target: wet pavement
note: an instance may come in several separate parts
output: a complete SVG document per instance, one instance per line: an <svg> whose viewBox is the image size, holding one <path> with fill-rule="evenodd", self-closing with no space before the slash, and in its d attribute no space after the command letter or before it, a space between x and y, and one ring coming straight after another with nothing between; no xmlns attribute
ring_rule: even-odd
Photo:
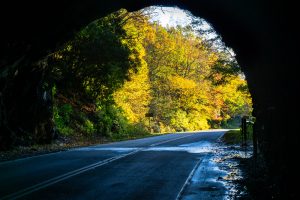
<svg viewBox="0 0 300 200"><path fill-rule="evenodd" d="M247 193L247 188L241 188L240 182L243 178L243 174L239 166L239 160L251 157L252 153L251 146L246 148L236 145L227 146L220 142L219 143L212 145L206 147L207 154L202 160L199 166L193 175L182 194L180 199L185 200L197 200L201 199L220 200L227 200L238 199L243 196Z"/></svg>
<svg viewBox="0 0 300 200"><path fill-rule="evenodd" d="M214 130L189 133L172 134L149 138L74 149L69 151L0 163L0 171L7 173L0 175L0 199L49 199L133 199L144 200L183 199L187 200L200 199L231 199L239 194L235 181L243 177L237 166L237 157L251 156L249 153L245 153L238 147L227 147L218 141L227 130Z"/></svg>

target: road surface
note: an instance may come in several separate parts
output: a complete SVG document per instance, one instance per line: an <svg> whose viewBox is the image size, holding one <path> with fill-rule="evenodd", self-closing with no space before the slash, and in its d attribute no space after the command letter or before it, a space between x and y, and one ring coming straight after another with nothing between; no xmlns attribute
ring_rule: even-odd
<svg viewBox="0 0 300 200"><path fill-rule="evenodd" d="M73 199L134 200L165 200L186 199L185 192L192 189L196 186L190 186L189 182L193 179L195 172L199 171L200 167L206 168L205 163L201 166L202 161L211 153L211 148L224 133L227 130L214 130L189 133L177 133L135 140L106 144L74 149L67 151L49 154L0 163L0 199Z"/></svg>

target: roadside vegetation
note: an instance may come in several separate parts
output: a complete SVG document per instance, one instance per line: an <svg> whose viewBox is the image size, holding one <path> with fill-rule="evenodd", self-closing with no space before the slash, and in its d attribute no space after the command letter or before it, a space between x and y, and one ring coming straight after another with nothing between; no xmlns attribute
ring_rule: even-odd
<svg viewBox="0 0 300 200"><path fill-rule="evenodd" d="M229 145L236 144L241 144L242 142L242 137L241 130L239 129L234 129L236 130L231 130L227 132L223 135L222 140L224 143Z"/></svg>
<svg viewBox="0 0 300 200"><path fill-rule="evenodd" d="M13 135L11 139L12 147L28 147L34 151L40 148L37 144L44 144L52 141L54 146L76 146L138 138L150 136L154 134L162 134L176 132L201 130L213 128L237 128L242 116L252 114L252 102L245 78L241 71L232 51L220 42L220 38L208 39L207 35L212 29L206 31L199 29L200 19L192 18L194 23L184 26L162 26L159 21L154 21L151 9L147 8L136 12L129 12L124 9L120 10L100 19L95 20L81 30L69 41L59 47L40 62L45 68L42 85L43 97L49 108L49 116L51 123L48 128L55 127L47 140L39 134L39 129L34 132L24 131L18 136Z"/></svg>
<svg viewBox="0 0 300 200"><path fill-rule="evenodd" d="M67 43L48 58L52 70L48 83L52 88L54 103L53 110L54 122L59 136L63 137L90 138L105 137L111 140L118 140L142 137L152 133L161 133L199 130L212 128L227 127L239 120L241 116L251 113L251 98L247 88L247 84L234 57L227 51L218 49L195 31L192 26L163 27L157 22L150 22L150 16L143 11L134 12L132 13L122 9L103 18L96 20L76 34L75 38Z"/></svg>
<svg viewBox="0 0 300 200"><path fill-rule="evenodd" d="M227 145L242 145L244 141L243 140L243 136L241 130L242 129L236 129L228 131L222 136L222 142L223 142ZM251 145L253 141L253 129L252 125L248 125L247 128L247 139L246 143L249 145Z"/></svg>

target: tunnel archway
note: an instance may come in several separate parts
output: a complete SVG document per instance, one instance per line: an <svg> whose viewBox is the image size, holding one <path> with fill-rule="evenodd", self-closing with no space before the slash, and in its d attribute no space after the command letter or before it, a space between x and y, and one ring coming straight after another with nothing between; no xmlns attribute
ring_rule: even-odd
<svg viewBox="0 0 300 200"><path fill-rule="evenodd" d="M133 11L152 5L174 5L189 10L196 16L203 17L213 24L215 28L222 36L225 42L237 52L237 58L247 77L254 104L254 114L257 118L256 129L260 142L260 149L265 156L271 174L278 177L277 183L281 193L289 193L290 197L296 194L292 192L292 184L284 184L293 179L293 158L296 148L299 143L299 137L296 133L297 118L292 117L300 110L296 106L299 99L294 91L298 91L299 83L295 71L296 61L289 58L295 55L296 50L294 33L284 30L283 26L290 27L294 20L287 4L282 5L269 1L231 1L225 2L221 0L209 1L159 1L90 1L85 3L78 1L71 2L65 1L49 1L40 3L11 1L2 7L6 10L1 13L1 19L4 29L1 39L1 93L0 97L1 103L1 122L0 126L1 134L1 143L6 140L6 136L26 129L45 132L47 137L51 137L51 122L49 121L48 98L44 98L45 91L40 84L43 79L44 70L38 68L36 62L52 51L60 44L70 38L74 32L93 20L118 9L123 8ZM14 17L8 18L9 13L14 13ZM286 52L285 49L294 50L293 52ZM33 117L28 121L28 115Z"/></svg>

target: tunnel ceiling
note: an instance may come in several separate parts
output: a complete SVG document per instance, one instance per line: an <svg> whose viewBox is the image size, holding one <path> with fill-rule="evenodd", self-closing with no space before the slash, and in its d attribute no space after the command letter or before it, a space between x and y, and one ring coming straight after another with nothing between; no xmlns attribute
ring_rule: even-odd
<svg viewBox="0 0 300 200"><path fill-rule="evenodd" d="M267 52L275 56L271 53L278 53L277 46L272 41L278 40L276 21L278 19L270 17L276 10L276 5L266 3L266 1L254 1L216 0L212 1L200 0L121 0L114 1L104 0L91 0L85 1L75 0L71 2L66 0L38 1L18 1L8 1L6 5L2 6L1 18L2 30L3 35L1 38L1 61L0 66L10 65L23 56L29 56L32 60L39 59L53 50L72 37L75 32L92 21L118 9L123 8L133 11L152 5L179 6L180 8L189 10L196 16L204 18L213 25L216 31L221 35L227 46L232 47L237 54L237 58L244 72L246 73L252 94L255 95L253 88L259 88L263 89L261 81L258 76L265 76L263 66L257 67L257 63L264 63L268 64L264 49L271 46L274 52Z"/></svg>
<svg viewBox="0 0 300 200"><path fill-rule="evenodd" d="M30 74L32 64L52 52L62 44L72 38L75 32L92 21L119 9L124 8L133 11L152 5L176 6L191 11L193 15L206 19L222 37L227 46L233 48L237 55L237 59L246 75L254 104L254 113L257 118L255 129L259 139L262 151L265 155L271 173L281 183L291 183L294 175L291 169L295 169L293 162L296 155L296 149L299 145L299 135L297 130L299 107L297 106L300 101L298 96L299 88L298 65L298 51L299 37L295 27L299 24L297 19L298 7L295 2L288 0L283 1L261 0L146 0L55 0L33 1L5 0L0 2L0 23L1 29L0 46L0 119L4 119L3 115L15 112L15 116L22 115L21 119L27 120L29 115L31 120L12 122L13 126L20 127L28 127L29 122L35 131L36 123L44 124L48 115L48 120L52 117L46 113L43 117L43 109L38 109L40 113L29 113L28 108L38 99L36 93L39 80L35 74ZM0 121L0 141L6 139L2 134L7 133L8 139L10 133L5 122ZM16 66L20 69L18 77L10 81L6 72ZM280 185L280 191L287 192L292 197L296 190L292 190L293 184ZM5 97L2 93L6 86L11 88L6 91ZM27 94L24 82L29 88ZM23 109L19 111L16 105ZM22 103L26 106L18 106Z"/></svg>

